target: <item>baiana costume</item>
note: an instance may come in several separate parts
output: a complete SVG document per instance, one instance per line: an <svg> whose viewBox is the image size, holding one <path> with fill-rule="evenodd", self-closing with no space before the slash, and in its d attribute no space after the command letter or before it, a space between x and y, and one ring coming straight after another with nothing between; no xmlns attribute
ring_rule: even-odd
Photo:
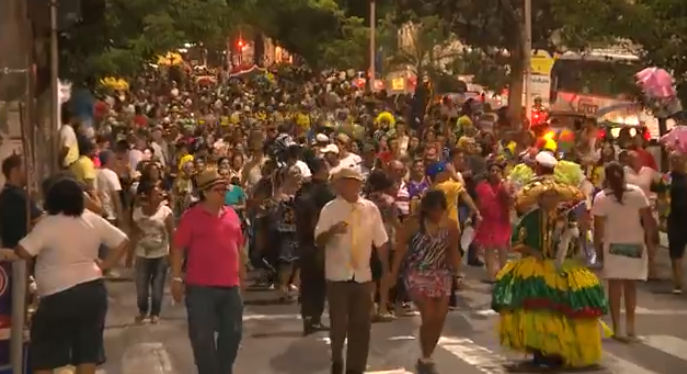
<svg viewBox="0 0 687 374"><path fill-rule="evenodd" d="M604 290L597 277L584 266L584 262L574 258L579 236L576 221L576 214L585 209L584 196L573 180L577 169L572 166L573 172L557 170L554 174L537 176L529 172L527 178L520 178L521 186L515 197L516 208L521 218L514 228L511 242L514 250L524 254L520 260L510 262L499 272L493 291L492 307L500 316L499 331L500 341L503 346L534 355L533 365L548 367L586 367L598 363L602 357L601 338L603 324L599 318L607 313L608 306ZM541 199L554 200L554 206L540 206ZM550 155L543 158L549 161L552 168L556 159Z"/></svg>

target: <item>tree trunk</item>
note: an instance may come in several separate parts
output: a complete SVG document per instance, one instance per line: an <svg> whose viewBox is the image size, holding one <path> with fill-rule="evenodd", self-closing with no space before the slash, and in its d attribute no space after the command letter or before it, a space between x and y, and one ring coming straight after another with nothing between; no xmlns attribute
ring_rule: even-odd
<svg viewBox="0 0 687 374"><path fill-rule="evenodd" d="M519 54L512 56L510 66L511 70L509 78L508 101L508 116L511 122L511 126L520 126L523 114L522 107L522 99L524 91L524 66L522 59Z"/></svg>

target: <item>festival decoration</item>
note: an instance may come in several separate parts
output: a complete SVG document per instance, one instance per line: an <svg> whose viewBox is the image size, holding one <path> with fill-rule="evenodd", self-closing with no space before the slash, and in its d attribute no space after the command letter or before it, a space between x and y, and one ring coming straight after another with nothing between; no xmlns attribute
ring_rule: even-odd
<svg viewBox="0 0 687 374"><path fill-rule="evenodd" d="M244 78L251 77L264 76L267 72L266 70L256 65L240 65L242 66L237 66L232 69L229 78Z"/></svg>
<svg viewBox="0 0 687 374"><path fill-rule="evenodd" d="M551 151L555 153L558 149L558 145L555 139L555 132L549 131L539 138L535 144L535 147L541 150L547 150Z"/></svg>
<svg viewBox="0 0 687 374"><path fill-rule="evenodd" d="M655 67L649 67L635 74L636 81L642 90L649 98L658 99L665 99L677 96L672 75L663 69Z"/></svg>
<svg viewBox="0 0 687 374"><path fill-rule="evenodd" d="M310 129L311 125L310 117L306 114L299 113L296 115L296 119L295 121L297 126L298 126L302 129L306 130Z"/></svg>
<svg viewBox="0 0 687 374"><path fill-rule="evenodd" d="M559 160L554 169L554 177L557 182L577 187L580 186L585 179L585 175L583 169L579 164L572 162L564 160Z"/></svg>
<svg viewBox="0 0 687 374"><path fill-rule="evenodd" d="M385 122L389 125L390 128L394 128L396 123L396 119L395 118L390 112L386 111L385 112L381 112L376 118L375 120L375 124L379 125Z"/></svg>
<svg viewBox="0 0 687 374"><path fill-rule="evenodd" d="M202 76L198 76L196 79L196 84L201 85L207 85L216 84L218 80L214 77L210 75L204 75Z"/></svg>
<svg viewBox="0 0 687 374"><path fill-rule="evenodd" d="M559 131L556 137L559 152L567 152L571 150L574 146L575 142L575 134L569 128L564 128Z"/></svg>
<svg viewBox="0 0 687 374"><path fill-rule="evenodd" d="M687 126L681 125L675 127L667 134L660 138L660 142L666 146L680 151L684 153L687 152Z"/></svg>
<svg viewBox="0 0 687 374"><path fill-rule="evenodd" d="M122 91L129 91L129 84L126 80L119 78L109 77L101 79L100 83L102 86L113 90Z"/></svg>
<svg viewBox="0 0 687 374"><path fill-rule="evenodd" d="M168 52L168 53L164 55L158 56L157 63L157 65L164 66L171 66L182 65L184 62L183 58L180 53L172 52Z"/></svg>
<svg viewBox="0 0 687 374"><path fill-rule="evenodd" d="M525 185L531 181L536 175L531 167L524 163L520 163L514 167L511 172L508 176L508 181L513 187L516 191L521 189Z"/></svg>

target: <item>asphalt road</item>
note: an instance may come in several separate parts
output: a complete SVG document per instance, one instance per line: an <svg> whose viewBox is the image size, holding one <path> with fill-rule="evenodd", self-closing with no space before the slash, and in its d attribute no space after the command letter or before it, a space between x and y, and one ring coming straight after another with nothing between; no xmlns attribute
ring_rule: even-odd
<svg viewBox="0 0 687 374"><path fill-rule="evenodd" d="M100 370L100 374L191 374L196 373L187 336L183 305L172 305L167 295L161 322L157 325L134 325L133 319L136 312L134 287L131 281L110 282L110 307L106 335L108 361ZM276 297L271 291L253 291L246 294L246 311L244 319L244 337L235 370L238 374L326 374L329 368L329 343L326 331L307 337L301 337L301 326L296 305L280 305L273 302ZM684 374L687 370L687 295L675 296L670 294L670 282L664 282L642 284L640 289L637 328L643 341L629 346L609 340L604 341L605 356L600 369L593 372L607 374ZM472 268L467 270L466 288L462 293L460 308L449 315L435 359L440 373L487 374L504 374L503 364L525 358L500 349L495 334L497 318L489 309L490 299L489 286L481 282L482 271ZM419 353L417 338L418 317L403 317L391 322L374 324L368 373L393 374L411 373ZM664 252L659 259L662 276L670 275Z"/></svg>

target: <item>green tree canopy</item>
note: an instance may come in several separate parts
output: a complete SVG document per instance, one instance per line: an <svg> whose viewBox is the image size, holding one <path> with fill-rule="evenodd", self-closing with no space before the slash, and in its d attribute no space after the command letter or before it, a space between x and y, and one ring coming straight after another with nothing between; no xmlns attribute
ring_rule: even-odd
<svg viewBox="0 0 687 374"><path fill-rule="evenodd" d="M518 116L520 112L523 86L524 64L524 0L485 0L478 2L467 0L401 0L401 6L411 10L420 15L427 14L437 14L446 22L451 32L467 47L472 48L463 58L461 69L471 70L461 72L474 74L478 80L496 74L507 74L502 78L492 78L480 83L496 88L506 81L510 91L509 104L512 116ZM597 39L608 37L608 32L603 33L604 17L610 16L608 12L594 12L599 7L605 4L592 0L572 1L562 0L532 0L532 48L545 50L551 53L563 47L564 43L573 48L585 45ZM565 25L575 19L574 28ZM610 0L608 7L615 6L615 0Z"/></svg>
<svg viewBox="0 0 687 374"><path fill-rule="evenodd" d="M361 8L350 14L346 8L348 1L342 0L243 0L241 20L268 36L291 53L299 56L314 69L333 68L363 68L367 59L366 50L369 44L369 30L364 18L354 13L363 13Z"/></svg>
<svg viewBox="0 0 687 374"><path fill-rule="evenodd" d="M61 77L75 81L82 81L87 78L99 78L105 75L113 75L125 77L132 76L141 70L147 62L154 61L156 56L181 47L186 43L202 43L206 45L217 45L222 43L233 23L234 8L224 0L170 0L162 2L154 0L105 0L104 19L95 21L86 19L84 23L78 24L63 32L60 41L60 57Z"/></svg>

